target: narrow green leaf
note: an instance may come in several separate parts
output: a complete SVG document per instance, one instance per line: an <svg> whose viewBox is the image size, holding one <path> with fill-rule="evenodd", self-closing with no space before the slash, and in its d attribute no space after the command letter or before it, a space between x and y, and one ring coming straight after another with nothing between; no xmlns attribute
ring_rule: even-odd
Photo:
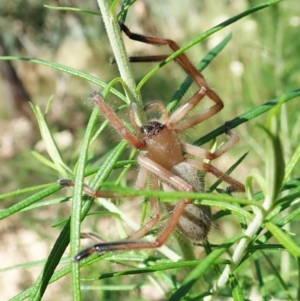
<svg viewBox="0 0 300 301"><path fill-rule="evenodd" d="M61 189L62 188L55 184L53 185L52 183L52 185L36 193L22 201L19 202L4 210L0 212L0 220L5 218L22 210L44 198L52 194Z"/></svg>
<svg viewBox="0 0 300 301"><path fill-rule="evenodd" d="M273 235L291 254L297 258L299 258L300 256L300 248L298 244L286 233L280 228L278 226L271 222L267 222L265 225L267 228Z"/></svg>
<svg viewBox="0 0 300 301"><path fill-rule="evenodd" d="M57 171L57 168L55 164L49 160L39 153L35 151L31 151L31 154L39 161L46 166L47 166L56 171Z"/></svg>
<svg viewBox="0 0 300 301"><path fill-rule="evenodd" d="M266 152L266 192L264 206L265 210L270 210L274 205L278 195L281 190L284 175L282 171L283 171L285 166L284 161L281 143L279 138L278 133L274 134L275 130L270 131L267 128L261 127L267 135Z"/></svg>
<svg viewBox="0 0 300 301"><path fill-rule="evenodd" d="M266 300L266 289L264 281L262 274L262 270L260 262L258 259L255 259L254 261L255 267L257 278L258 284L259 286L259 290L263 300Z"/></svg>
<svg viewBox="0 0 300 301"><path fill-rule="evenodd" d="M112 183L107 183L103 183L103 187L110 191L114 191L115 193L119 194L119 197L131 197L135 196L154 197L160 198L160 201L165 202L173 202L172 200L178 201L178 199L185 198L193 200L195 204L201 204L211 206L215 206L228 209L251 218L251 214L243 209L231 203L235 203L254 206L261 208L261 204L257 202L235 197L225 194L202 193L196 192L192 192L172 191L172 192L157 190L137 190L133 188L129 188L121 187Z"/></svg>
<svg viewBox="0 0 300 301"><path fill-rule="evenodd" d="M124 271L121 271L109 273L100 274L98 277L85 278L81 280L88 281L92 281L110 278L121 277L119 276L140 274L149 273L174 269L181 268L197 266L199 264L199 260L193 260L191 261L186 261L173 263L173 262L161 264L150 266L143 268L132 269ZM129 259L132 261L132 258Z"/></svg>
<svg viewBox="0 0 300 301"><path fill-rule="evenodd" d="M252 251L263 250L267 250L282 251L286 251L285 247L283 245L279 244L268 244L266 243L262 245L252 245L248 246L247 250Z"/></svg>
<svg viewBox="0 0 300 301"><path fill-rule="evenodd" d="M289 291L288 283L285 283L285 282L281 276L277 266L274 265L274 264L268 255L263 252L262 253L263 255L266 261L267 261L273 272L273 274L278 280L283 289L286 293L289 300L294 300L294 298L292 296Z"/></svg>
<svg viewBox="0 0 300 301"><path fill-rule="evenodd" d="M225 243L220 247L214 250L204 259L201 262L185 279L180 286L170 298L169 301L175 301L179 300L185 296L188 292L190 289L207 270L212 267L216 260L225 252L236 242L240 240L243 236L239 236L232 239L225 241Z"/></svg>
<svg viewBox="0 0 300 301"><path fill-rule="evenodd" d="M287 164L285 170L284 178L283 182L286 183L291 175L294 169L297 165L300 159L300 145L299 145L293 154L291 158Z"/></svg>
<svg viewBox="0 0 300 301"><path fill-rule="evenodd" d="M26 193L36 191L34 190L39 190L45 188L46 188L53 185L53 183L49 183L51 184L46 184L30 187L14 191L3 194L0 195L0 200L15 196L21 195Z"/></svg>
<svg viewBox="0 0 300 301"><path fill-rule="evenodd" d="M284 103L289 101L295 98L300 96L300 88L293 91L283 95L277 98L275 98L259 106L249 110L241 115L229 121L230 125L232 129L240 125L265 113L276 106L280 103ZM206 135L195 141L193 144L197 145L201 145L224 133L224 127L223 125L212 131Z"/></svg>
<svg viewBox="0 0 300 301"><path fill-rule="evenodd" d="M99 16L101 17L101 13L100 13L97 11L86 10L81 8L68 7L64 6L59 6L43 5L46 8L54 10L69 11L80 13L82 13L94 15Z"/></svg>
<svg viewBox="0 0 300 301"><path fill-rule="evenodd" d="M63 161L63 160L58 149L55 141L53 137L46 121L39 107L33 104L30 104L38 122L41 135L46 147L46 149L50 157L54 163L56 167L56 169L63 177L67 177L68 175L72 173Z"/></svg>
<svg viewBox="0 0 300 301"><path fill-rule="evenodd" d="M95 77L86 73L80 71L64 65L52 62L47 61L40 59L24 57L14 56L0 56L0 60L10 60L14 61L15 60L19 61L20 60L27 61L38 64L46 66L72 75L86 80L100 87L106 88L107 84ZM110 91L116 96L120 99L126 103L127 103L127 100L125 96L121 93L115 89L111 89Z"/></svg>
<svg viewBox="0 0 300 301"><path fill-rule="evenodd" d="M232 290L232 296L234 301L244 301L245 299L243 295L242 290L236 278L232 273L229 278L229 282L231 290Z"/></svg>
<svg viewBox="0 0 300 301"><path fill-rule="evenodd" d="M136 0L123 0L122 2L122 6L120 12L118 14L118 18L117 16L118 20L119 20L125 23L125 22L127 15L128 10L131 6Z"/></svg>
<svg viewBox="0 0 300 301"><path fill-rule="evenodd" d="M70 233L71 239L71 253L73 257L77 252L78 254L80 243L80 228L82 205L82 197L85 167L87 159L88 149L91 138L92 138L93 128L95 124L98 117L98 110L95 108L93 111L86 129L85 136L84 136L80 153L77 167L74 185L73 194L71 221L70 225L71 225ZM81 300L80 280L79 265L75 264L72 264L72 278L73 300Z"/></svg>

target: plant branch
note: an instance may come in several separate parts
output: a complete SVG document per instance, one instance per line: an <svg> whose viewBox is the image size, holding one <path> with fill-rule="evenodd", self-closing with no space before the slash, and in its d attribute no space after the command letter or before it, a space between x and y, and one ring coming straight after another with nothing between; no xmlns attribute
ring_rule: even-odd
<svg viewBox="0 0 300 301"><path fill-rule="evenodd" d="M127 98L130 103L133 102L137 103L141 108L142 104L141 95L137 92L136 88L136 84L133 76L131 67L129 63L122 37L118 21L115 14L113 10L113 5L111 5L111 1L105 0L97 0L102 16L103 20L107 33L114 55L120 74L126 86L124 87Z"/></svg>

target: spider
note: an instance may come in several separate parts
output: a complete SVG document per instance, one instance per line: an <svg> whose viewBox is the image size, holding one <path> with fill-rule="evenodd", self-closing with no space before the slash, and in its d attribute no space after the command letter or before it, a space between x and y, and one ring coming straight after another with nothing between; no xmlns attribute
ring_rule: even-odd
<svg viewBox="0 0 300 301"><path fill-rule="evenodd" d="M120 135L124 139L133 147L141 151L136 160L140 167L135 185L136 189L144 189L148 182L148 189L155 190L161 188L165 190L175 190L189 192L204 191L197 174L198 170L211 173L229 184L228 191L244 192L244 186L240 183L208 163L190 158L185 158L186 154L193 157L212 160L219 157L227 151L239 140L238 136L231 131L229 124L225 123L225 132L229 138L226 143L214 152L210 152L200 147L181 142L178 136L179 133L200 123L214 115L223 108L223 103L218 94L209 88L202 74L198 72L186 55L182 52L175 60L199 87L198 91L189 99L170 114L162 103L154 102L146 105L144 109L146 113L153 111L159 112L162 117L158 120L149 120L145 125L139 125L137 121L137 106L133 103L130 107L130 121L135 133L127 129L114 112L105 102L101 94L96 92L91 95L93 103L98 107L103 115ZM168 239L172 232L176 229L195 243L205 240L210 230L211 222L211 208L204 205L194 205L190 199L181 199L175 204L166 204L169 216L162 229L155 240L150 242L140 239L145 235L160 221L160 210L158 198L151 198L150 202L153 213L152 218L137 231L124 240L109 242L100 242L78 253L73 259L76 263L94 253L101 253L109 251L145 249L157 248L163 245ZM131 32L127 26L120 22L121 29L130 39L145 43L156 45L168 45L174 52L180 48L173 40L142 35ZM198 115L185 117L207 95L215 104ZM158 56L130 57L130 61L136 62L162 61L169 55L156 55ZM95 198L100 197L112 197L116 195L112 192L94 191L86 187L85 193ZM60 180L59 185L64 186L73 186L73 182L69 180Z"/></svg>

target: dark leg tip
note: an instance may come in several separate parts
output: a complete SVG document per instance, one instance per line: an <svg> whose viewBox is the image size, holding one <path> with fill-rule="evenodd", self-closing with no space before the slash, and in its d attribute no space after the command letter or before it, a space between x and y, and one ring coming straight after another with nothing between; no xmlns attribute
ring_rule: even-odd
<svg viewBox="0 0 300 301"><path fill-rule="evenodd" d="M124 31L124 32L128 30L127 26L122 22L122 21L118 20L119 25L122 31Z"/></svg>
<svg viewBox="0 0 300 301"><path fill-rule="evenodd" d="M228 122L225 122L224 126L224 130L225 134L230 136L232 133L231 129L231 125L230 121L226 121Z"/></svg>
<svg viewBox="0 0 300 301"><path fill-rule="evenodd" d="M57 183L59 186L66 187L73 186L73 181L68 179L59 179L58 181L57 179Z"/></svg>
<svg viewBox="0 0 300 301"><path fill-rule="evenodd" d="M78 262L84 259L85 258L86 258L95 253L95 249L93 245L92 247L91 247L80 252L76 255L74 257L72 261L74 262Z"/></svg>
<svg viewBox="0 0 300 301"><path fill-rule="evenodd" d="M78 256L77 254L72 260L72 262L77 263L81 260Z"/></svg>
<svg viewBox="0 0 300 301"><path fill-rule="evenodd" d="M113 57L112 59L111 57L109 61L110 65L111 65L116 63L116 59Z"/></svg>

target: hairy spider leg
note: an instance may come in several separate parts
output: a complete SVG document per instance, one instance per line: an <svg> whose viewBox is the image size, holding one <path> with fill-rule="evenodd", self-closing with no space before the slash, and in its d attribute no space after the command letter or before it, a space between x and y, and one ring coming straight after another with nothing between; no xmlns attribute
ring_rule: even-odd
<svg viewBox="0 0 300 301"><path fill-rule="evenodd" d="M77 262L89 256L94 253L101 253L109 251L114 251L140 249L146 249L157 248L163 245L168 239L176 227L181 216L183 215L186 205L190 203L190 200L186 199L181 199L175 204L168 220L157 238L152 242L130 239L112 242L98 243L82 251L75 256L73 260ZM164 168L150 159L143 156L139 156L138 161L142 168L144 168L152 173L152 174L170 185L180 191L184 191L189 192L194 191L193 187L185 181L167 169ZM139 238L148 232L159 220L159 208L157 200L154 198L152 204L155 217L147 224L131 236L130 238ZM94 197L98 197L101 192L93 191L88 191L89 194ZM152 185L156 185L153 182Z"/></svg>
<svg viewBox="0 0 300 301"><path fill-rule="evenodd" d="M144 148L144 143L140 140L131 132L127 129L119 119L117 116L105 102L101 94L97 92L94 92L91 96L92 102L100 109L102 113L110 122L110 123L120 135L120 136L134 147L139 150Z"/></svg>
<svg viewBox="0 0 300 301"><path fill-rule="evenodd" d="M193 65L185 54L183 52L174 59L197 84L200 88L187 102L175 110L169 118L169 122L174 125L177 131L183 131L205 120L214 115L222 109L224 105L221 99L216 92L209 88L203 76ZM172 40L142 35L131 32L127 26L123 23L119 22L121 29L130 39L149 44L161 46L164 45L168 45L174 52L180 49L177 43ZM200 114L190 117L183 121L180 120L185 116L202 100L206 94L216 104L211 107ZM135 57L131 57L128 59L132 62L141 62L160 61L168 57L168 55L161 55L159 56L146 56L137 58Z"/></svg>
<svg viewBox="0 0 300 301"><path fill-rule="evenodd" d="M206 159L212 160L218 158L226 152L234 145L239 141L239 137L230 129L229 123L225 123L225 132L229 138L227 142L214 152L210 152L200 147L185 143L182 145L185 152L194 156ZM190 159L187 159L187 162L196 169L211 173L217 177L231 185L227 189L228 192L244 192L245 188L243 184L222 172L212 165L210 164Z"/></svg>

